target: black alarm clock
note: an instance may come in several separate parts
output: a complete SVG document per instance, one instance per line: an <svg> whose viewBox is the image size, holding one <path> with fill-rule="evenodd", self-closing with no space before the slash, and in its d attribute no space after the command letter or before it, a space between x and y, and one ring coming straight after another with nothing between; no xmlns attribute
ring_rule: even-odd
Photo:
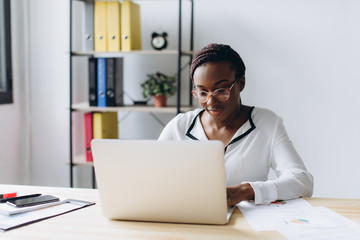
<svg viewBox="0 0 360 240"><path fill-rule="evenodd" d="M168 36L166 32L161 33L163 34L159 34L155 32L153 33L152 34L151 44L152 46L155 50L161 50L166 48L167 46L167 36Z"/></svg>

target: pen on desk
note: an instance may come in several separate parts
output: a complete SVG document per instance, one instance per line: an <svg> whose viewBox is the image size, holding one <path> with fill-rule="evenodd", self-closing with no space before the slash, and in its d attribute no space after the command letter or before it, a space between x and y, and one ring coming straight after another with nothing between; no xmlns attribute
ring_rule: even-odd
<svg viewBox="0 0 360 240"><path fill-rule="evenodd" d="M34 197L38 197L42 195L43 194L29 194L31 195L26 195L15 197L6 198L2 198L0 201L0 203L4 203L8 201L22 199L30 198Z"/></svg>
<svg viewBox="0 0 360 240"><path fill-rule="evenodd" d="M15 197L17 196L17 192L13 192L9 193L6 193L0 194L0 199L6 198Z"/></svg>

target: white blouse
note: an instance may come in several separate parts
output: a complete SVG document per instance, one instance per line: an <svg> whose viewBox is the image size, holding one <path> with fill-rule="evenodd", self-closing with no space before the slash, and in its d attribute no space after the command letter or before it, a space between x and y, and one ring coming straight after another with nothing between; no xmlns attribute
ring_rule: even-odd
<svg viewBox="0 0 360 240"><path fill-rule="evenodd" d="M252 108L249 114L249 120L241 126L225 149L225 159L226 181L227 186L236 185L247 181L255 191L255 204L269 203L279 199L284 200L302 197L311 197L313 189L313 177L307 170L302 160L296 151L286 132L281 118L271 111L266 109L256 108ZM201 124L199 115L204 109L195 109L197 110L179 114L167 124L160 135L159 140L198 140L207 141L208 139ZM269 180L268 176L270 168L274 170L277 176L276 180Z"/></svg>

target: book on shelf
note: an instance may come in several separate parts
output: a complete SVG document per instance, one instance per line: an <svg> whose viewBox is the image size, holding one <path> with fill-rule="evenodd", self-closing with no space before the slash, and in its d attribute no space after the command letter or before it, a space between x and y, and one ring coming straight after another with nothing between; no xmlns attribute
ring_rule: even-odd
<svg viewBox="0 0 360 240"><path fill-rule="evenodd" d="M95 1L94 4L94 16L93 20L94 24L94 36L95 34L94 41L94 50L97 51L107 51L107 23L106 19L107 13L107 2L105 1Z"/></svg>
<svg viewBox="0 0 360 240"><path fill-rule="evenodd" d="M89 97L89 106L97 106L97 59L95 58L89 58L88 61L88 71Z"/></svg>
<svg viewBox="0 0 360 240"><path fill-rule="evenodd" d="M124 0L121 5L121 42L121 51L141 50L142 46L141 45L141 36L140 13L140 5L135 3L130 0Z"/></svg>
<svg viewBox="0 0 360 240"><path fill-rule="evenodd" d="M85 156L86 162L93 162L91 147L91 141L93 138L93 113L89 112L91 113L85 113L84 116L84 134Z"/></svg>
<svg viewBox="0 0 360 240"><path fill-rule="evenodd" d="M120 35L120 6L121 8L120 2L116 1L106 2L107 6L107 51L120 51L121 49L121 45L120 47L121 42Z"/></svg>
<svg viewBox="0 0 360 240"><path fill-rule="evenodd" d="M106 77L107 75L106 82L106 105L109 106L115 106L115 63L114 65L115 59L113 58L107 58L106 61L106 68L107 72Z"/></svg>
<svg viewBox="0 0 360 240"><path fill-rule="evenodd" d="M107 87L106 94L107 99L106 102L107 106L122 106L123 104L123 58L107 58L107 76L106 83Z"/></svg>
<svg viewBox="0 0 360 240"><path fill-rule="evenodd" d="M106 112L102 113L98 112L94 112L93 115L93 138L96 139L114 139L118 138L118 117L117 112Z"/></svg>
<svg viewBox="0 0 360 240"><path fill-rule="evenodd" d="M83 9L82 16L82 47L83 51L93 51L94 49L94 20L93 22L94 16L94 5L93 3L88 1L84 1L83 3L82 1L83 6L82 11Z"/></svg>
<svg viewBox="0 0 360 240"><path fill-rule="evenodd" d="M115 83L115 106L123 106L124 104L124 93L123 84L124 86L123 77L123 69L124 71L123 64L123 58L115 58L115 63L114 61L115 67L114 71L115 79L114 77Z"/></svg>
<svg viewBox="0 0 360 240"><path fill-rule="evenodd" d="M106 99L106 85L107 75L106 62L107 64L106 58L97 58L97 106L100 107L105 107L107 106Z"/></svg>

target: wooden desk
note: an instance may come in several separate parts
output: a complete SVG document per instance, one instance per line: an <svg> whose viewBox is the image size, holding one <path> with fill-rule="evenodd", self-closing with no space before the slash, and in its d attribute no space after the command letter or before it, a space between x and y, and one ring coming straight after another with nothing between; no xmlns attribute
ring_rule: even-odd
<svg viewBox="0 0 360 240"><path fill-rule="evenodd" d="M206 239L206 240L217 239L221 240L232 239L247 239L251 240L258 239L285 239L282 235L277 232L254 232L241 213L238 209L236 209L228 225L202 225L140 222L122 221L109 221L102 216L101 210L99 202L98 191L93 189L79 189L9 185L0 185L0 192L5 192L9 190L16 190L21 194L39 193L46 194L51 194L59 197L76 199L96 202L96 205L29 225L5 232L0 232L0 239L35 239L39 240L44 239L82 239L86 240L99 239L111 239L142 240L146 239L159 240ZM360 199L355 200L345 199L332 199L310 198L308 201L314 206L325 206L360 224Z"/></svg>

